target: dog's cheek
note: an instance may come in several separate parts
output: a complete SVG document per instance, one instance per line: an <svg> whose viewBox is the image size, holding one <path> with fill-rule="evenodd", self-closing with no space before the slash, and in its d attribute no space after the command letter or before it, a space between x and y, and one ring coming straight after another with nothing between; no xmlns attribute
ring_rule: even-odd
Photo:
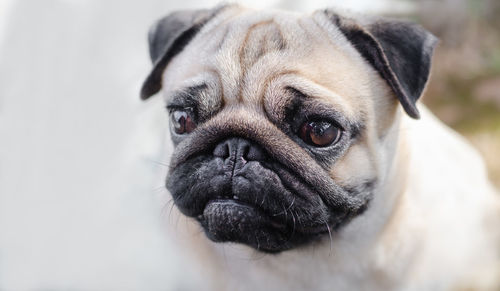
<svg viewBox="0 0 500 291"><path fill-rule="evenodd" d="M221 165L217 164L218 160L208 160L204 157L200 156L187 163L182 164L170 173L167 178L166 186L172 195L175 203L185 215L193 217L201 214L206 203L210 198L208 193L223 193L228 190L223 188L227 183L226 179L229 179L224 174L220 172Z"/></svg>
<svg viewBox="0 0 500 291"><path fill-rule="evenodd" d="M371 153L368 146L362 143L360 144L356 144L350 147L344 155L343 157L337 160L330 172L331 177L340 184L345 186L356 185L369 181L373 181L377 179L376 162L375 163L376 158Z"/></svg>

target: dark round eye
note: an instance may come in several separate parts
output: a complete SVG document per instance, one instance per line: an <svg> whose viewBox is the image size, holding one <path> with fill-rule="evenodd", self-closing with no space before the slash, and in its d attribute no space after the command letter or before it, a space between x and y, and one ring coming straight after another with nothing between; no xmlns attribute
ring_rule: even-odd
<svg viewBox="0 0 500 291"><path fill-rule="evenodd" d="M176 134L183 134L192 132L196 127L196 123L194 121L192 112L188 111L183 111L178 110L174 111L170 114L171 118L171 123Z"/></svg>
<svg viewBox="0 0 500 291"><path fill-rule="evenodd" d="M301 139L308 144L318 147L324 147L335 143L339 141L342 133L341 129L331 123L323 121L306 121L301 127L298 134Z"/></svg>

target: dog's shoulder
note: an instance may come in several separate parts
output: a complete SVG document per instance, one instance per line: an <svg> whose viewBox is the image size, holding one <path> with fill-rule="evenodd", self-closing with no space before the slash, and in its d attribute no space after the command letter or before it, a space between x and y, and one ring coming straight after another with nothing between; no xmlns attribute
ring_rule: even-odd
<svg viewBox="0 0 500 291"><path fill-rule="evenodd" d="M422 224L423 236L428 238L423 248L419 272L424 273L432 272L445 279L449 274L458 274L460 281L465 280L464 286L474 285L484 279L477 279L477 275L484 276L498 271L498 251L499 247L498 224L500 220L500 197L488 179L485 163L478 151L463 137L439 121L429 110L422 106L421 110L422 116L421 120L415 121L404 117L400 129L404 137L409 155L409 171L407 193L414 210L415 219Z"/></svg>
<svg viewBox="0 0 500 291"><path fill-rule="evenodd" d="M425 106L421 106L422 116L421 120L414 120L404 116L400 129L410 149L410 163L414 166L410 167L419 172L413 173L412 180L418 179L422 174L432 186L434 189L436 185L454 181L453 185L446 185L448 189L459 186L461 188L467 185L458 185L461 184L469 184L477 190L477 185L489 185L486 167L483 159L479 152L462 136L444 124L431 113ZM491 191L491 187L486 187Z"/></svg>
<svg viewBox="0 0 500 291"><path fill-rule="evenodd" d="M438 119L426 108L421 106L422 118L417 121L404 117L400 127L401 134L405 140L405 147L407 147L409 168L408 188L411 193L412 198L422 202L430 209L436 207L435 213L444 214L454 214L447 216L463 217L461 218L481 216L485 210L499 204L500 196L489 180L485 162L480 153L472 146L468 140L444 124ZM456 212L461 212L459 216Z"/></svg>

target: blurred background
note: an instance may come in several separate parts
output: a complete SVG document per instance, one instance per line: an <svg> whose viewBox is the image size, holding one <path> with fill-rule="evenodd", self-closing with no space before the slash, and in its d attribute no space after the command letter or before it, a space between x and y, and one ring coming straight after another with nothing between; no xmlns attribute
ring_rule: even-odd
<svg viewBox="0 0 500 291"><path fill-rule="evenodd" d="M141 84L151 66L147 51L146 32L154 20L175 9L210 7L219 1L186 0L182 1L162 0L123 1L114 0L0 0L0 290L163 290L167 282L181 281L190 274L162 230L166 207L170 207L163 183L171 147L168 140L167 119L160 97L141 103L138 94ZM443 121L466 136L482 153L486 159L492 181L500 187L500 0L358 0L344 1L308 0L254 0L238 2L257 8L281 8L307 12L326 7L335 7L364 13L386 15L412 19L422 24L440 38L433 65L432 77L423 100Z"/></svg>

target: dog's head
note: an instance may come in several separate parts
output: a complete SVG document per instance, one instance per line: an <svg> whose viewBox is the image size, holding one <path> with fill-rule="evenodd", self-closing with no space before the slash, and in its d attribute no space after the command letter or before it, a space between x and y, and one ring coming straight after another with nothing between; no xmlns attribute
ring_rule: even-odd
<svg viewBox="0 0 500 291"><path fill-rule="evenodd" d="M379 152L387 132L397 119L398 102L411 117L418 118L416 103L424 88L429 74L431 55L436 41L434 37L418 25L398 21L356 20L325 10L305 16L282 12L258 12L235 6L222 6L214 9L175 12L158 21L149 33L150 54L155 66L142 87L141 98L146 99L163 88L170 117L171 136L176 147L166 185L182 213L199 221L207 236L214 241L229 241L243 243L263 251L278 252L315 240L344 225L367 208L380 181Z"/></svg>

